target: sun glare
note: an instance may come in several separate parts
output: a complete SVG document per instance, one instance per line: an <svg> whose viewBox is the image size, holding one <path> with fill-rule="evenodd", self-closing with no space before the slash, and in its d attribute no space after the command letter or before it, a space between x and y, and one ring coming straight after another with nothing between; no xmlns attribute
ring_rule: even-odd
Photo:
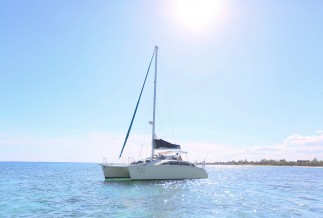
<svg viewBox="0 0 323 218"><path fill-rule="evenodd" d="M199 30L207 27L211 25L214 21L217 15L219 7L219 0L176 0L175 3L175 12L178 19L183 25L192 30Z"/></svg>

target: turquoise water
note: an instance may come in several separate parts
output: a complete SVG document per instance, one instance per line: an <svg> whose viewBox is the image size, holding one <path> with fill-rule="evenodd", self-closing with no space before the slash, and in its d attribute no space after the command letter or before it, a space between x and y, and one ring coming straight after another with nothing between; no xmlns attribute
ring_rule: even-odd
<svg viewBox="0 0 323 218"><path fill-rule="evenodd" d="M100 166L96 164L72 163L28 163L0 162L0 217L323 217L323 168L279 167L227 166L207 166L210 179L198 180L158 181L104 181Z"/></svg>

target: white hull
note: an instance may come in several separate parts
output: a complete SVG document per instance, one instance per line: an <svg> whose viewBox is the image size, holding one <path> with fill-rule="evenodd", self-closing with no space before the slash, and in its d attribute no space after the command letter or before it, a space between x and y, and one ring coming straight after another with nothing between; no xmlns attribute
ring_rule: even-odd
<svg viewBox="0 0 323 218"><path fill-rule="evenodd" d="M160 180L183 179L201 179L208 178L208 175L205 169L203 168L192 166L186 166L166 165L135 165L127 167L129 168L129 173L132 180Z"/></svg>
<svg viewBox="0 0 323 218"><path fill-rule="evenodd" d="M124 165L108 164L100 164L102 167L102 171L103 169L105 179L109 179L124 178L130 178L129 170L128 169L128 165Z"/></svg>

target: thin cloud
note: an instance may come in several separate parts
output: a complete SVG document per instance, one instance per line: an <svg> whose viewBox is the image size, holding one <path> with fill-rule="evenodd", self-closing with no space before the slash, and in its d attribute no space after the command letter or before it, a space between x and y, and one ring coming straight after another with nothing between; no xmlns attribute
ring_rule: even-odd
<svg viewBox="0 0 323 218"><path fill-rule="evenodd" d="M88 132L83 134L79 134L56 137L46 137L35 134L7 133L1 135L0 140L0 161L53 161L76 162L101 162L104 157L109 162L121 161L118 159L125 136L121 134L102 132ZM281 142L270 146L251 146L242 148L236 146L211 142L191 141L181 141L175 142L181 145L182 150L189 152L187 157L191 161L201 161L206 160L207 162L240 160L245 159L251 160L272 159L278 160L283 159L289 160L310 159L317 158L323 160L323 133L316 133L316 135L306 136L296 133L289 136ZM150 155L151 145L151 138L140 134L132 134L129 139L123 154L122 162L128 162L128 156L137 159L146 157Z"/></svg>
<svg viewBox="0 0 323 218"><path fill-rule="evenodd" d="M320 135L314 136L304 136L300 134L295 134L297 133L293 134L287 138L286 139L281 145L284 146L293 146L297 145L306 146L323 146L323 133L317 133Z"/></svg>
<svg viewBox="0 0 323 218"><path fill-rule="evenodd" d="M0 138L0 161L52 161L75 162L101 162L103 157L105 157L112 161L117 161L121 148L124 139L124 135L101 132L87 132L89 133L63 136L54 138L52 137L45 138L37 134L17 134L12 133ZM132 135L128 142L132 146L127 146L124 152L124 157L128 157L129 153L133 152L135 147L138 151L136 154L140 151L136 146L139 142L142 136L138 135ZM126 162L127 158L123 158L122 161Z"/></svg>
<svg viewBox="0 0 323 218"><path fill-rule="evenodd" d="M310 136L306 136L299 134L295 133L286 138L283 142L277 144L272 146L255 146L248 149L247 150L252 156L256 157L261 158L261 157L269 159L286 159L290 160L305 159L312 159L314 158L323 159L323 132L318 135Z"/></svg>
<svg viewBox="0 0 323 218"><path fill-rule="evenodd" d="M207 154L207 159L209 162L216 161L222 161L241 160L246 159L250 160L273 159L277 160L281 159L294 160L301 160L305 159L310 160L314 158L323 159L323 133L319 133L318 135L306 136L296 133L289 136L281 142L270 146L252 146L245 148L241 148L230 145L226 145L213 143L197 143L199 142L192 143L188 143L189 152L193 151L193 155L196 159L201 160L202 153Z"/></svg>

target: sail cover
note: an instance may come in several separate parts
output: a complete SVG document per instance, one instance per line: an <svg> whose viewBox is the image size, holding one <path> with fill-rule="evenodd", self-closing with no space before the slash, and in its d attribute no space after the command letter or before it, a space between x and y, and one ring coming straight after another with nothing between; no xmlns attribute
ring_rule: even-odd
<svg viewBox="0 0 323 218"><path fill-rule="evenodd" d="M161 139L154 139L155 144L155 148L158 149L180 149L180 145L170 143Z"/></svg>

